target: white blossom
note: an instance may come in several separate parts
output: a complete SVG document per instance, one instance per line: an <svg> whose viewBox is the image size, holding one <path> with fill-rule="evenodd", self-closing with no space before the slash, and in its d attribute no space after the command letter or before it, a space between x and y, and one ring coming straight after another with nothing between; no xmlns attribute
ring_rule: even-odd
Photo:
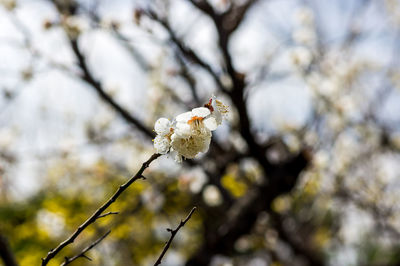
<svg viewBox="0 0 400 266"><path fill-rule="evenodd" d="M204 107L194 108L191 112L188 112L181 114L176 117L176 129L174 133L171 137L171 143L173 150L178 152L182 156L186 158L193 158L200 152L205 152L208 150L212 135L211 132L217 128L217 122L215 118L211 116L211 112L208 108Z"/></svg>
<svg viewBox="0 0 400 266"><path fill-rule="evenodd" d="M211 111L205 107L194 108L191 112L186 112L177 116L176 119L176 134L183 136L187 136L195 134L202 134L204 130L212 131L216 129L218 125L215 117L211 115Z"/></svg>
<svg viewBox="0 0 400 266"><path fill-rule="evenodd" d="M181 162L183 158L191 159L201 152L207 152L211 141L212 133L222 122L223 117L228 113L228 107L218 100L217 101L214 96L210 99L209 103L202 107L195 108L188 112L183 113L177 116L173 122L172 122L165 118L158 119L155 124L154 129L157 134L156 138L154 140L154 146L158 153L165 154L171 151L174 155L177 162Z"/></svg>
<svg viewBox="0 0 400 266"><path fill-rule="evenodd" d="M182 136L178 134L173 134L171 143L173 150L178 152L182 156L189 159L193 158L200 152L207 152L210 144L212 135L210 130L206 129L199 134L195 134L188 136Z"/></svg>
<svg viewBox="0 0 400 266"><path fill-rule="evenodd" d="M155 124L154 129L157 134L156 138L154 140L154 146L157 152L158 153L162 154L166 154L170 150L171 144L171 135L173 131L172 124L168 119L164 118L161 118L157 120Z"/></svg>
<svg viewBox="0 0 400 266"><path fill-rule="evenodd" d="M159 135L165 136L166 135L170 132L171 124L170 120L166 118L159 118L156 122L154 128L155 132Z"/></svg>

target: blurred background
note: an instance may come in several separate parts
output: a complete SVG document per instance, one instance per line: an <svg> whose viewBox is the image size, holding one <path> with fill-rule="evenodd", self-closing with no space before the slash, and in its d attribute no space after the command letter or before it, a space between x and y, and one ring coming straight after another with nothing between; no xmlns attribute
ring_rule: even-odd
<svg viewBox="0 0 400 266"><path fill-rule="evenodd" d="M88 228L75 242L56 257L49 265L59 265L65 257L74 255L110 228L112 233L88 254L93 262L80 258L72 265L153 265L170 235L166 228L175 228L194 205L197 211L175 239L162 265L264 266L293 265L400 265L400 56L400 0L339 0L335 1L239 0L0 0L0 258L0 265L40 265L40 259L67 237L155 152L152 142L154 122L161 116L173 119L176 115L206 103L213 94L230 107L229 116L214 134L210 150L197 158L178 164L168 155L160 157L145 171L146 180L134 183L110 209L120 213L102 218Z"/></svg>

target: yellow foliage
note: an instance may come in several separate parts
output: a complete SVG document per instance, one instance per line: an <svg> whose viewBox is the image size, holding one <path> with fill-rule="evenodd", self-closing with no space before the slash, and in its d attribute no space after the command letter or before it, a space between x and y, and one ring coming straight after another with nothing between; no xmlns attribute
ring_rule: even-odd
<svg viewBox="0 0 400 266"><path fill-rule="evenodd" d="M246 192L247 190L247 186L245 183L238 180L236 179L234 175L230 174L226 174L221 178L221 182L222 186L228 190L234 197L239 197L243 196Z"/></svg>
<svg viewBox="0 0 400 266"><path fill-rule="evenodd" d="M30 249L25 250L24 254L20 257L19 261L18 261L21 266L36 265L38 265L41 260L41 258L43 251L39 249L40 250L37 250L32 248Z"/></svg>
<svg viewBox="0 0 400 266"><path fill-rule="evenodd" d="M328 243L331 237L331 234L329 229L324 227L319 227L321 228L318 228L313 237L313 242L316 247L322 247Z"/></svg>
<svg viewBox="0 0 400 266"><path fill-rule="evenodd" d="M318 174L310 174L310 177L304 186L303 191L304 194L309 196L313 196L314 195L319 191L320 185L320 178Z"/></svg>
<svg viewBox="0 0 400 266"><path fill-rule="evenodd" d="M275 212L280 213L286 212L287 211L291 208L292 202L290 196L284 195L279 197L278 197L274 200L272 204L272 208Z"/></svg>
<svg viewBox="0 0 400 266"><path fill-rule="evenodd" d="M121 239L125 238L125 237L130 235L132 230L132 225L127 223L122 223L124 224L121 224L114 229L113 230L113 236L116 238Z"/></svg>

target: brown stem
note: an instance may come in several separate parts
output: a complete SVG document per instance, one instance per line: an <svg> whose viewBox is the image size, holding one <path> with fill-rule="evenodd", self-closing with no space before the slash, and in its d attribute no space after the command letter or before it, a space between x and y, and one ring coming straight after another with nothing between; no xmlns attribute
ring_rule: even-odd
<svg viewBox="0 0 400 266"><path fill-rule="evenodd" d="M186 223L189 220L196 209L194 206L188 215L183 221L181 219L181 221L177 228L173 230L171 229L167 229L171 234L170 238L169 239L166 243L162 252L157 260L154 265L155 266L160 265L162 260L162 259L168 250L175 236L178 232Z"/></svg>
<svg viewBox="0 0 400 266"><path fill-rule="evenodd" d="M79 236L90 224L94 223L111 204L116 201L117 198L134 182L139 179L143 178L143 173L145 169L149 167L150 163L162 155L156 153L151 156L146 162L144 162L138 172L133 176L124 184L120 186L110 199L106 202L99 208L81 225L78 228L70 237L61 243L54 249L50 250L45 258L42 259L42 266L47 265L49 261L57 255L63 248L72 243L73 243L77 236Z"/></svg>
<svg viewBox="0 0 400 266"><path fill-rule="evenodd" d="M66 256L65 261L59 266L64 266L71 263L72 262L80 257L85 258L91 261L91 260L85 253L92 249L94 247L98 244L104 239L112 232L110 230L101 237L89 245L89 246L82 250L82 252L71 258L67 258Z"/></svg>

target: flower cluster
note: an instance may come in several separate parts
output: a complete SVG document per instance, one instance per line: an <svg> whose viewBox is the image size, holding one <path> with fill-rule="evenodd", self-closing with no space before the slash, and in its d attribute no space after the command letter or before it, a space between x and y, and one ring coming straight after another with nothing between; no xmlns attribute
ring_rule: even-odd
<svg viewBox="0 0 400 266"><path fill-rule="evenodd" d="M191 111L180 114L172 122L166 118L159 118L155 124L154 129L157 134L156 138L154 140L154 146L158 153L162 154L166 154L169 152L175 152L175 161L181 162L183 157L190 159L195 157L200 152L207 152L211 141L212 133L222 122L223 117L228 113L228 107L221 102L212 97L207 104L202 107L195 108Z"/></svg>

